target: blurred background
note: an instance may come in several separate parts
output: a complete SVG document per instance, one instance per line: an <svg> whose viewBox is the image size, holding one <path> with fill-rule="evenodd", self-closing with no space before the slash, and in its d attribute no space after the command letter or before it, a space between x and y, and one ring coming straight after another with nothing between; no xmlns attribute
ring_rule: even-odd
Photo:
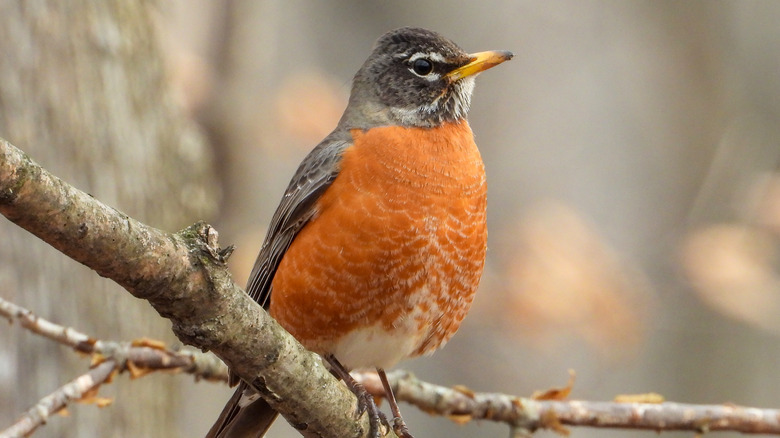
<svg viewBox="0 0 780 438"><path fill-rule="evenodd" d="M176 1L133 6L81 6L96 15L107 14L110 25L92 23L66 6L12 6L30 43L9 48L15 55L0 61L0 78L21 70L39 74L43 64L63 69L82 58L65 56L61 63L40 64L36 42L66 40L77 54L84 38L104 57L122 57L127 33L149 53L121 64L125 69L159 67L159 74L142 76L162 89L126 107L157 107L161 98L184 128L176 136L196 139L193 147L176 146L166 168L154 168L139 155L159 157L157 152L128 153L128 137L149 148L150 141L119 130L105 143L116 144L117 165L95 167L88 175L59 168L62 152L33 128L58 117L79 120L84 113L54 97L46 117L35 111L20 125L18 113L41 100L18 98L27 82L0 85L0 134L29 153L44 166L131 215L172 232L202 218L217 226L222 244L238 245L230 264L238 283L244 284L275 206L298 163L335 125L347 100L351 79L382 32L401 26L421 26L441 32L470 52L494 49L513 50L515 59L479 77L469 118L488 170L490 238L486 273L471 313L453 340L435 355L402 363L425 381L521 395L567 383L569 368L578 374L571 398L610 401L616 394L659 392L668 400L691 403L729 403L778 408L780 401L780 134L780 2L766 1L400 1ZM136 436L138 424L159 415L161 424L142 432L149 436L203 436L232 392L228 387L155 374L124 386L118 383L100 391L117 398L111 408L71 407L72 419L54 419L35 436L96 436L93 424L103 424L101 436ZM32 300L30 289L52 274L39 267L20 279L16 254L0 271L1 293L43 315L99 337L172 336L136 321L159 319L145 303L138 303L139 320L111 311L104 326L60 313L49 302L52 291ZM0 381L8 387L37 388L24 398L2 399L3 425L71 376L58 373L43 380L30 364L74 357L15 329L4 329ZM508 428L483 421L462 426L400 406L416 437L504 437ZM142 384L164 398L154 410L139 417ZM573 429L573 437L649 436L653 433ZM72 135L73 154L90 142L107 149L84 129ZM112 70L100 63L104 93L125 92L126 83L105 82ZM63 258L30 237L17 250L39 252ZM111 194L139 184L148 187L132 202ZM65 303L75 285L50 280ZM271 436L299 436L282 421L278 421ZM108 330L122 320L133 328L116 334ZM3 235L25 233L7 223L1 223ZM129 300L122 291L111 291L106 299ZM130 173L122 167L131 160L142 163ZM62 260L65 277L78 267ZM158 121L155 129L168 130L172 123ZM138 412L116 419L129 406Z"/></svg>

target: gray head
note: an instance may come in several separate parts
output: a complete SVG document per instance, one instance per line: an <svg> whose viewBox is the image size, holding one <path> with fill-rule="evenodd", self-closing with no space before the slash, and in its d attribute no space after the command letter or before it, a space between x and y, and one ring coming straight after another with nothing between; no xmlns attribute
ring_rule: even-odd
<svg viewBox="0 0 780 438"><path fill-rule="evenodd" d="M339 125L342 128L355 128L368 129L375 126L394 125L425 127L434 127L446 122L464 119L469 109L476 74L510 59L513 55L509 52L499 51L468 54L453 42L432 31L419 28L401 28L386 33L375 43L373 51L355 76L349 103Z"/></svg>

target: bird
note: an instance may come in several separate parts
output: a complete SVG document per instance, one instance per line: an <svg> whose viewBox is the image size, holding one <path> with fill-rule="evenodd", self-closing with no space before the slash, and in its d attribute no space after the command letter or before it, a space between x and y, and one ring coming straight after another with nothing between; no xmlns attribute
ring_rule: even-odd
<svg viewBox="0 0 780 438"><path fill-rule="evenodd" d="M382 34L354 77L348 104L335 129L304 158L291 180L275 212L247 284L246 292L306 348L322 356L332 369L360 397L360 386L348 375L351 369L376 368L393 412L394 428L401 436L412 437L399 412L384 370L407 358L431 354L453 337L470 307L482 275L487 247L486 199L487 187L484 165L467 119L477 74L513 58L509 51L491 51L469 54L441 34L422 28L404 27ZM231 374L231 384L240 384L206 437L263 437L277 414L247 384ZM376 406L363 390L363 399L373 413L372 434L376 436Z"/></svg>

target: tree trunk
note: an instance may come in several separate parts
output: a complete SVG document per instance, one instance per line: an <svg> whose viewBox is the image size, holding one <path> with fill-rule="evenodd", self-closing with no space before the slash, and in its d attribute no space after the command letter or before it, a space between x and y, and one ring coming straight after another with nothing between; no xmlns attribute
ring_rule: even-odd
<svg viewBox="0 0 780 438"><path fill-rule="evenodd" d="M150 2L98 1L16 1L0 2L0 135L24 149L31 157L62 178L133 217L163 229L174 230L214 212L215 199L211 158L201 136L173 103L157 39ZM54 321L103 339L128 340L144 336L174 341L167 322L160 318L146 302L142 302L3 219L0 223L0 295ZM134 382L121 375L100 394L116 398L113 405L104 409L86 405L69 408L70 418L53 418L38 434L57 437L178 436L179 379L158 373ZM88 369L88 359L8 325L2 332L0 383L0 424L7 424L41 397Z"/></svg>

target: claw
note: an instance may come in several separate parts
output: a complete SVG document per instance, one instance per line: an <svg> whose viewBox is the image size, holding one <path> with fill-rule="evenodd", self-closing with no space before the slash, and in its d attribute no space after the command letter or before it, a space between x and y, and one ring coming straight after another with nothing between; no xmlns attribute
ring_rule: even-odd
<svg viewBox="0 0 780 438"><path fill-rule="evenodd" d="M358 418L368 411L369 421L369 433L372 438L381 438L382 434L382 424L390 430L391 427L384 414L378 408L372 395L368 393L364 386L355 380L341 363L332 355L327 355L323 358L331 365L331 373L338 378L344 381L346 385L356 396L358 400L358 405L356 413L356 418ZM401 435L404 438L412 438L407 429L407 436Z"/></svg>
<svg viewBox="0 0 780 438"><path fill-rule="evenodd" d="M359 410L363 412L368 412L369 418L369 435L374 438L380 438L382 434L381 426L384 424L389 430L390 426L385 416L378 408L372 396L363 388L363 393L359 395L357 394L359 401Z"/></svg>

